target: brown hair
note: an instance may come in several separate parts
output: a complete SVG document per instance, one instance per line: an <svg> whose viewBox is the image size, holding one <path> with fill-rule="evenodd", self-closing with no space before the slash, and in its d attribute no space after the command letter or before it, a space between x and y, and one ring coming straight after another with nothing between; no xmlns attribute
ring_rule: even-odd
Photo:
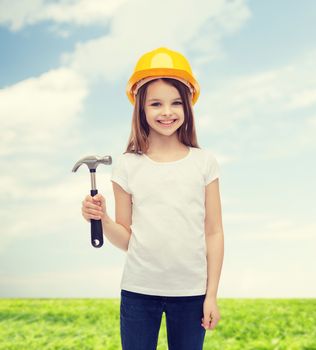
<svg viewBox="0 0 316 350"><path fill-rule="evenodd" d="M161 80L177 88L183 104L184 112L184 122L177 131L179 141L185 145L197 148L200 148L197 142L194 119L194 115L192 107L190 91L186 85L176 79L168 78L158 78L148 82L141 86L135 98L135 104L132 119L132 126L131 131L125 152L123 153L134 153L141 154L147 152L149 145L148 141L149 129L144 109L144 105L146 100L147 90L148 86L155 81Z"/></svg>

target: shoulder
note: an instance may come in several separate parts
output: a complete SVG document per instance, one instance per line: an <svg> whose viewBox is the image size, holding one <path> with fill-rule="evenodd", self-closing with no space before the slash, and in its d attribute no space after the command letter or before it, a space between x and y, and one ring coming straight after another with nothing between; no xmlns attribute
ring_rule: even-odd
<svg viewBox="0 0 316 350"><path fill-rule="evenodd" d="M196 157L200 159L201 161L205 163L210 162L216 162L216 159L215 154L212 149L206 148L199 148L191 147L192 151Z"/></svg>
<svg viewBox="0 0 316 350"><path fill-rule="evenodd" d="M205 149L205 154L206 162L217 163L217 160L214 152L212 151L214 150L209 149Z"/></svg>
<svg viewBox="0 0 316 350"><path fill-rule="evenodd" d="M120 153L115 156L115 159L118 160L136 159L141 156L140 155L140 154L128 152L124 152L126 153Z"/></svg>
<svg viewBox="0 0 316 350"><path fill-rule="evenodd" d="M129 152L127 152L122 154L121 153L120 158L124 160L122 161L129 162L134 162L139 160L140 158L141 160L141 154Z"/></svg>
<svg viewBox="0 0 316 350"><path fill-rule="evenodd" d="M193 148L193 154L195 155L195 159L198 160L199 165L201 170L203 174L204 182L205 186L211 182L218 177L220 173L219 169L219 165L212 149L206 148L202 149L198 148Z"/></svg>
<svg viewBox="0 0 316 350"><path fill-rule="evenodd" d="M113 158L113 165L118 165L128 168L138 163L138 162L141 157L141 155L140 154L132 153L122 153L115 155Z"/></svg>

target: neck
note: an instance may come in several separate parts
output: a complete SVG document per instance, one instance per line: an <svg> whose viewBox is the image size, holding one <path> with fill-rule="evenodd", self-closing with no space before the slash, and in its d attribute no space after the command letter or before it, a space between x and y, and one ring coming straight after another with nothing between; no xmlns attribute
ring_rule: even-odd
<svg viewBox="0 0 316 350"><path fill-rule="evenodd" d="M179 140L176 133L174 135L170 136L163 136L159 135L159 137L154 137L150 134L148 138L149 143L149 147L147 151L147 153L151 154L160 153L168 153L178 151L180 151L188 147L179 141Z"/></svg>

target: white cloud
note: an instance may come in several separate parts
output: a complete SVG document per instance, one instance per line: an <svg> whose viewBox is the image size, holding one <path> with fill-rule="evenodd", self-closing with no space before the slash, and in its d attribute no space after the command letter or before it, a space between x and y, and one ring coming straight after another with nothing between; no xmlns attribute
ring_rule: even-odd
<svg viewBox="0 0 316 350"><path fill-rule="evenodd" d="M84 98L87 94L87 91L84 80L75 72L66 68L57 69L49 71L36 78L30 78L17 83L4 89L0 90L0 106L1 116L5 127L10 126L16 126L22 123L28 124L31 123L33 127L41 123L43 127L52 128L59 127L61 122L69 123L69 120L73 121L75 115L79 112L82 107Z"/></svg>
<svg viewBox="0 0 316 350"><path fill-rule="evenodd" d="M48 221L62 223L68 220L65 205L72 187L70 182L64 190L64 195L58 190L62 183L65 187L64 177L60 183L55 181L62 169L62 156L67 146L75 146L78 142L78 136L72 129L77 122L78 115L82 110L88 92L84 79L74 72L66 68L61 68L47 72L36 78L30 78L8 87L0 91L0 114L1 118L0 141L0 153L3 163L10 161L10 166L5 167L0 176L0 190L2 226L6 228L1 231L1 246L2 250L19 236L42 234L42 229ZM70 164L68 172L71 173ZM51 232L50 228L45 232Z"/></svg>
<svg viewBox="0 0 316 350"><path fill-rule="evenodd" d="M36 154L54 152L58 143L67 133L83 108L84 100L88 93L85 81L82 77L72 70L65 68L61 68L47 72L36 78L30 78L15 84L4 89L0 90L0 114L1 118L0 143L0 156L7 156L14 153L30 151L36 151ZM65 143L70 142L65 137Z"/></svg>
<svg viewBox="0 0 316 350"><path fill-rule="evenodd" d="M16 30L21 29L24 25L35 22L33 18L38 12L42 11L43 4L42 0L30 0L20 1L0 0L0 23L7 26L12 30Z"/></svg>
<svg viewBox="0 0 316 350"><path fill-rule="evenodd" d="M133 3L129 2L120 8L111 21L110 35L83 43L78 43L74 52L63 59L64 66L45 73L38 77L27 79L0 91L0 114L3 118L1 133L1 156L22 155L17 161L19 172L8 171L2 174L2 191L19 210L19 221L12 225L12 214L4 208L1 213L10 227L2 238L2 249L16 236L33 235L41 231L37 228L58 216L59 224L70 219L64 205L71 194L74 199L75 191L71 191L72 186L68 182L65 189L65 179L60 183L51 180L56 177L60 169L56 169L56 161L52 167L47 155L55 155L64 150L66 145L75 144L77 140L71 140L67 137L83 108L85 99L88 93L87 79L102 77L110 81L116 81L130 67L134 64L138 55L143 52L145 47L149 49L164 42L170 46L185 47L208 20L215 22L218 18L218 25L213 24L209 31L201 32L206 38L213 36L215 42L220 36L214 32L231 31L230 25L217 17L229 18L236 28L244 22L247 10L242 1L235 2L235 11L231 11L231 2L220 1L214 2L201 2L201 7L189 2L185 7L181 1L170 2L164 1L153 11L151 4L143 0L138 0ZM0 11L0 22L10 25L14 30L45 20L51 20L56 24L64 22L86 25L102 21L112 16L122 2L87 1L47 3L35 1L13 2L4 1L0 2L0 9L8 11ZM27 198L33 204L28 207L21 207L17 204L18 198ZM51 204L61 203L53 210ZM181 16L175 16L181 7ZM50 180L49 189L44 185ZM12 189L9 193L6 186ZM72 205L78 202L73 199ZM142 40L135 40L138 36ZM49 194L54 194L52 199Z"/></svg>
<svg viewBox="0 0 316 350"><path fill-rule="evenodd" d="M109 19L126 0L83 0L75 1L63 0L53 3L48 3L42 0L26 0L22 1L0 0L0 23L8 26L13 31L21 30L23 27L45 21L52 21L58 23L64 23L80 25L106 25Z"/></svg>
<svg viewBox="0 0 316 350"><path fill-rule="evenodd" d="M316 79L316 70L314 62L316 59L316 51L310 51L300 56L299 60L291 62L280 68L263 71L254 74L231 78L226 80L222 85L211 91L204 91L202 97L199 102L199 107L201 110L202 117L197 120L205 129L225 130L235 127L242 121L265 120L269 123L276 119L276 115L281 120L286 117L287 113L298 108L309 107L316 104L316 93L315 89Z"/></svg>
<svg viewBox="0 0 316 350"><path fill-rule="evenodd" d="M296 222L287 217L275 219L274 215L268 212L266 213L247 212L231 213L225 213L225 221L232 226L238 226L242 228L234 232L234 236L229 236L229 239L240 241L263 241L261 240L270 241L307 241L316 242L316 225L308 222L304 223L300 222L301 221ZM250 224L250 232L244 232L249 229L242 226ZM241 229L242 233L238 232ZM234 206L237 206L235 202ZM254 229L255 225L257 229Z"/></svg>
<svg viewBox="0 0 316 350"><path fill-rule="evenodd" d="M45 5L44 14L43 19L48 19L52 20L56 22L60 22L71 23L79 25L84 25L105 24L107 19L115 14L118 8L128 0L80 0L75 2L63 1L47 5Z"/></svg>
<svg viewBox="0 0 316 350"><path fill-rule="evenodd" d="M32 172L28 172L27 175L15 176L1 176L0 188L1 200L2 204L0 214L3 229L1 235L0 253L5 251L12 243L28 237L33 237L46 235L51 236L55 236L57 232L69 232L68 237L75 236L85 230L90 233L90 225L83 217L81 211L82 202L89 193L89 172L86 166L75 173L71 173L71 165L69 165L68 174L63 176L59 181L41 182L37 175L41 171L40 167L45 168L45 161L41 160L37 165ZM107 213L114 218L114 198L110 178L110 172L107 168L95 175L98 181L98 192L102 194L106 201ZM30 184L30 180L37 181L36 186ZM31 160L31 167L33 163Z"/></svg>
<svg viewBox="0 0 316 350"><path fill-rule="evenodd" d="M2 222L1 247L3 252L21 238L43 235L51 236L60 231L76 235L85 223L80 216L80 203L83 198L82 183L88 189L87 173L71 174L58 178L66 153L66 145L75 144L77 140L67 137L74 127L83 108L88 91L87 80L101 78L113 82L130 74L137 58L144 52L159 46L167 46L191 55L197 78L203 78L199 65L222 57L221 38L238 30L251 15L244 1L201 1L198 6L191 2L183 6L183 2L177 1L168 3L164 1L154 10L148 1L127 2L124 6L118 7L124 2L86 1L63 1L47 4L42 1L11 2L1 0L0 5L0 22L15 30L43 21L53 21L55 30L65 36L69 34L58 24L65 23L81 25L112 23L109 35L83 43L78 43L74 52L63 56L64 67L48 72L36 78L30 78L0 91L1 141L0 155L6 160L12 158L10 172L0 174L0 190L2 203L0 213ZM311 53L281 68L227 81L214 92L204 92L199 101L202 116L196 119L205 132L234 129L242 122L267 117L272 113L279 114L280 124L287 114L299 108L312 107L315 102L315 54ZM277 240L294 242L314 240L315 227L298 225L285 221L265 226L254 234L245 233L235 238L241 240L256 240L260 242ZM13 287L29 288L31 295L47 294L47 289L53 288L52 297L59 293L58 284L64 281L73 281L79 290L87 280L81 280L80 273L65 272L61 275L38 274L32 281L28 276L24 279L6 280ZM277 281L283 269L273 275L248 269L244 274L234 271L235 280L229 276L233 293L274 295L269 286ZM295 139L287 138L297 150L298 143L306 146L312 142L315 130L315 116L310 116L305 123L309 130L305 130ZM249 223L254 227L267 218L267 214L226 214L226 218ZM104 184L98 187L108 198L110 216L114 212L111 185L107 176ZM296 288L297 295L303 295L305 290L315 290L315 285L303 285L309 276L300 274L302 286ZM284 294L284 286L291 287L290 274L285 283L276 285L277 294ZM59 153L65 153L52 164L47 156ZM246 126L249 134L259 126L251 123ZM38 290L38 277L48 287ZM99 277L99 269L90 281L93 286ZM222 160L230 161L238 158L232 155ZM244 134L243 143L251 149ZM292 152L291 147L285 147L284 152ZM241 290L235 288L241 280ZM69 294L74 289L69 283ZM296 292L292 287L288 295ZM170 11L163 11L167 5ZM181 8L181 15L175 15ZM272 142L273 152L277 152Z"/></svg>
<svg viewBox="0 0 316 350"><path fill-rule="evenodd" d="M223 35L236 31L243 25L250 15L247 7L243 1L200 1L198 6L193 2L187 2L184 6L182 1L178 0L170 2L166 0L161 1L154 11L151 3L145 0L138 0L131 2L127 2L116 14L111 22L111 30L109 35L95 39L85 43L78 43L74 52L63 55L62 62L76 70L84 73L87 78L101 77L112 82L120 78L131 74L134 66L140 55L157 47L164 46L172 48L185 54L191 50L193 54L191 62L194 67L202 60L211 60L221 55L220 40ZM197 79L200 72L196 68L195 72Z"/></svg>
<svg viewBox="0 0 316 350"><path fill-rule="evenodd" d="M235 229L225 235L225 255L218 297L275 298L308 297L314 297L316 292L316 280L314 276L314 256L312 247L316 244L316 225L312 222L303 223L299 217L296 222L286 217L277 219L270 213L265 214L259 213L242 213L232 217L229 213L224 215L228 224Z"/></svg>
<svg viewBox="0 0 316 350"><path fill-rule="evenodd" d="M256 158L267 159L291 157L300 154L306 150L315 149L315 129L313 125L313 118L307 115L311 109L316 107L316 70L314 62L316 58L316 50L310 50L292 61L286 63L283 67L227 79L217 87L210 90L203 90L198 104L199 116L196 120L197 128L205 135L225 135L225 143L224 147L232 149L237 155L232 158L240 158L242 154L249 153L256 154Z"/></svg>
<svg viewBox="0 0 316 350"><path fill-rule="evenodd" d="M288 262L286 267L281 265L279 261L275 261L274 268L261 268L256 266L252 266L250 261L247 266L236 264L227 268L223 264L222 275L218 292L218 298L307 298L314 298L316 293L316 281L314 277L314 272L312 268L307 269L303 266L296 262Z"/></svg>
<svg viewBox="0 0 316 350"><path fill-rule="evenodd" d="M310 88L312 89L305 89L296 93L293 93L292 99L293 100L288 103L287 108L288 109L292 109L308 107L316 104L316 89Z"/></svg>
<svg viewBox="0 0 316 350"><path fill-rule="evenodd" d="M69 30L57 27L59 23L66 23L82 25L106 24L111 23L110 32L105 36L81 43L77 43L75 51L62 54L62 63L89 78L101 78L113 82L122 77L131 74L131 68L142 53L160 46L166 46L187 54L192 51L191 63L195 68L195 74L198 79L203 73L199 71L199 65L223 56L220 43L223 36L231 34L239 30L250 17L250 12L244 0L230 1L225 0L209 1L199 1L198 7L195 2L188 2L184 5L181 0L169 1L163 0L153 9L152 3L145 0L125 1L82 0L76 1L60 1L56 3L46 3L41 0L30 0L22 2L11 2L3 0L0 4L0 22L10 26L14 30L20 29L27 25L36 23L40 21L52 21L52 30L60 36L65 37L69 36Z"/></svg>
<svg viewBox="0 0 316 350"><path fill-rule="evenodd" d="M102 268L95 266L89 267L80 266L80 269L73 271L59 271L53 272L45 271L45 273L32 273L22 276L23 275L1 274L0 282L1 297L26 297L39 298L43 297L48 298L63 298L67 297L72 298L85 298L89 297L94 298L120 298L120 291L119 287L122 273L122 266L105 266Z"/></svg>
<svg viewBox="0 0 316 350"><path fill-rule="evenodd" d="M316 116L312 116L306 119L307 125L311 127L312 128L316 128Z"/></svg>

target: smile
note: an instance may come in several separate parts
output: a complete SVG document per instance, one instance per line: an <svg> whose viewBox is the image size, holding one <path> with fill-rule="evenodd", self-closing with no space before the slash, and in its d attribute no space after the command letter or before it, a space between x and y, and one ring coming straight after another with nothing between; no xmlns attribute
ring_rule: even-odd
<svg viewBox="0 0 316 350"><path fill-rule="evenodd" d="M161 127L169 127L174 124L177 120L178 119L175 119L171 121L158 121L160 120L156 121L160 124Z"/></svg>

